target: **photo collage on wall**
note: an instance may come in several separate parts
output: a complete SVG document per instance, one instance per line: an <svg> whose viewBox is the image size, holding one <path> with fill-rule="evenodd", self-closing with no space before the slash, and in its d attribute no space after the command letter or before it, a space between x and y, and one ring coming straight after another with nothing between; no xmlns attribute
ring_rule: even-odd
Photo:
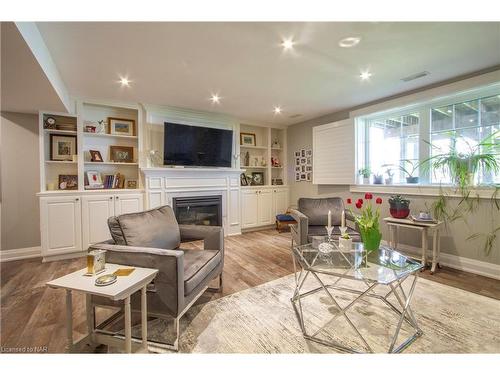
<svg viewBox="0 0 500 375"><path fill-rule="evenodd" d="M295 152L295 182L305 181L312 182L312 150L301 149Z"/></svg>

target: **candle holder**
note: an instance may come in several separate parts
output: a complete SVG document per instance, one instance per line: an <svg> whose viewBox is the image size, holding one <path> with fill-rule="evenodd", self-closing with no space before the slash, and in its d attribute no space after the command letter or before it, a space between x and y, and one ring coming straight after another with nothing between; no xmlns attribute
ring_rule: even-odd
<svg viewBox="0 0 500 375"><path fill-rule="evenodd" d="M343 235L347 233L347 229L349 229L345 226L341 226L340 228L339 226L340 233L341 231L341 236L345 236Z"/></svg>
<svg viewBox="0 0 500 375"><path fill-rule="evenodd" d="M332 235L334 227L332 226L325 226L325 227L327 231L328 240L330 243L332 239Z"/></svg>

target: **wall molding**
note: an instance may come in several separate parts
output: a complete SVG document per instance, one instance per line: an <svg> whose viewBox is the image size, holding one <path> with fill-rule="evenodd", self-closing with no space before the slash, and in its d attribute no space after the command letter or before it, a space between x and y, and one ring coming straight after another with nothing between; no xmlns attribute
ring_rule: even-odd
<svg viewBox="0 0 500 375"><path fill-rule="evenodd" d="M0 250L0 262L6 262L19 260L32 258L36 258L41 257L41 246L34 247L24 248L5 250Z"/></svg>
<svg viewBox="0 0 500 375"><path fill-rule="evenodd" d="M495 279L500 280L500 265L468 258L445 253L441 251L439 264L455 269ZM421 249L410 245L402 244L397 245L403 252L421 259ZM383 245L388 245L386 241L382 241Z"/></svg>

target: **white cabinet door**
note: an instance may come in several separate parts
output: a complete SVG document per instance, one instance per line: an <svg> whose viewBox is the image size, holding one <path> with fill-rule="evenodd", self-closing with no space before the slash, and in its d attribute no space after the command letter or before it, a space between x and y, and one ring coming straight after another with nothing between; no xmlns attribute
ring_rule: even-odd
<svg viewBox="0 0 500 375"><path fill-rule="evenodd" d="M115 206L115 215L118 215L143 211L143 194L137 193L133 193L131 194L122 194L114 196Z"/></svg>
<svg viewBox="0 0 500 375"><path fill-rule="evenodd" d="M41 230L42 255L47 256L82 251L81 212L81 202L79 196L66 196L62 197L44 197L40 198Z"/></svg>
<svg viewBox="0 0 500 375"><path fill-rule="evenodd" d="M82 197L82 223L83 245L85 251L90 245L107 240L111 238L107 222L108 218L115 215L115 204L113 195L91 195Z"/></svg>
<svg viewBox="0 0 500 375"><path fill-rule="evenodd" d="M241 191L242 223L242 228L254 227L259 225L258 219L259 215L258 208L258 191L254 190L246 190Z"/></svg>
<svg viewBox="0 0 500 375"><path fill-rule="evenodd" d="M288 207L288 190L286 189L273 189L273 199L274 215L283 214L287 211Z"/></svg>
<svg viewBox="0 0 500 375"><path fill-rule="evenodd" d="M271 189L265 189L259 190L258 197L258 209L259 225L268 225L274 223L273 206L273 193Z"/></svg>

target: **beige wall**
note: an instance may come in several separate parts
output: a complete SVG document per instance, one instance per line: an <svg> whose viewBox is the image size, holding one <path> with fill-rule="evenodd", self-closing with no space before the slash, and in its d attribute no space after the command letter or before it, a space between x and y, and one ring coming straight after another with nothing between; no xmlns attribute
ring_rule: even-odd
<svg viewBox="0 0 500 375"><path fill-rule="evenodd" d="M496 210L491 201L487 199L481 199L478 211L467 216L467 223L460 220L448 225L442 236L441 248L443 253L470 258L500 265L500 237L496 242L494 248L488 257L483 250L483 240L465 240L470 234L481 232L487 232L500 226L500 211ZM290 126L287 131L287 141L289 166L288 177L290 188L290 206L295 207L300 197L328 197L339 196L345 199L349 197L358 198L363 194L350 194L349 186L333 185L314 185L310 182L294 182L294 152L302 148L312 148L312 127L349 118L349 111L344 111ZM410 196L411 203L410 207L412 211L417 212L422 209L427 211L435 198L430 197ZM405 230L400 233L402 243L413 246L420 247L420 238L417 233L410 230ZM380 194L384 201L381 217L389 216L387 198L391 195L385 194ZM385 224L382 224L383 239L388 239L388 231Z"/></svg>
<svg viewBox="0 0 500 375"><path fill-rule="evenodd" d="M7 250L40 246L40 227L38 198L35 196L39 189L39 157L38 116L33 114L24 114L9 112L1 112L1 140L0 149L1 175L0 179L1 189L1 250Z"/></svg>

